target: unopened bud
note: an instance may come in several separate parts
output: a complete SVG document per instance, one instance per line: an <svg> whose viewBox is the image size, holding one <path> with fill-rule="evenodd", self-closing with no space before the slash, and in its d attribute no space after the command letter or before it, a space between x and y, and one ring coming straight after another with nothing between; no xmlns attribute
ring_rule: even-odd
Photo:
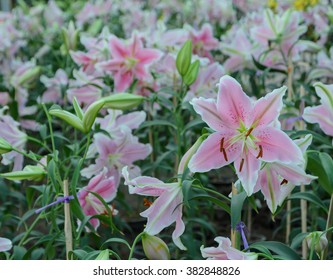
<svg viewBox="0 0 333 280"><path fill-rule="evenodd" d="M199 60L197 60L191 64L188 70L183 79L184 83L188 86L192 85L195 81L197 78L199 70L200 64Z"/></svg>
<svg viewBox="0 0 333 280"><path fill-rule="evenodd" d="M142 235L142 241L144 252L148 259L153 260L168 260L170 259L170 255L169 250L165 242L161 239L155 236L150 235L146 233Z"/></svg>
<svg viewBox="0 0 333 280"><path fill-rule="evenodd" d="M192 53L192 42L191 40L187 40L180 50L177 56L176 61L176 66L179 73L183 78L188 71L191 63Z"/></svg>
<svg viewBox="0 0 333 280"><path fill-rule="evenodd" d="M306 236L306 238L305 239L310 250L313 247L316 253L319 255L325 250L328 244L328 241L326 237L326 234L322 234L324 233L320 231L315 231Z"/></svg>
<svg viewBox="0 0 333 280"><path fill-rule="evenodd" d="M9 152L12 151L12 146L4 139L0 137L0 154L4 154Z"/></svg>

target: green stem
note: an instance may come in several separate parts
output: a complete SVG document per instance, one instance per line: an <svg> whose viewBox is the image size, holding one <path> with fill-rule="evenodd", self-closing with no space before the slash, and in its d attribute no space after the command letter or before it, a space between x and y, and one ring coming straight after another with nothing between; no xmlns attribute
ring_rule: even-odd
<svg viewBox="0 0 333 280"><path fill-rule="evenodd" d="M330 244L332 233L330 229L333 225L333 193L331 196L329 208L328 216L326 225L327 239ZM325 250L323 255L323 259L325 259L327 258L329 246L327 246Z"/></svg>
<svg viewBox="0 0 333 280"><path fill-rule="evenodd" d="M56 151L54 137L52 125L52 120L44 103L42 103L42 106L45 113L47 117L48 121L49 128L51 140L52 145L52 149L54 157L55 162L58 162L58 159Z"/></svg>
<svg viewBox="0 0 333 280"><path fill-rule="evenodd" d="M18 245L18 247L22 246L29 235L40 219L41 218L41 214L39 214L36 219L35 219L31 225L25 233L23 237L20 241Z"/></svg>
<svg viewBox="0 0 333 280"><path fill-rule="evenodd" d="M44 143L37 139L33 137L29 136L28 135L27 139L40 145L44 148L49 152L52 153L52 150Z"/></svg>
<svg viewBox="0 0 333 280"><path fill-rule="evenodd" d="M130 252L128 259L129 260L131 260L134 253L135 247L138 242L144 234L146 234L145 232L141 232L135 239L133 242Z"/></svg>
<svg viewBox="0 0 333 280"><path fill-rule="evenodd" d="M12 150L30 159L38 164L42 165L45 169L46 167L46 166L38 160L32 157L28 154L15 148L16 147L12 147Z"/></svg>

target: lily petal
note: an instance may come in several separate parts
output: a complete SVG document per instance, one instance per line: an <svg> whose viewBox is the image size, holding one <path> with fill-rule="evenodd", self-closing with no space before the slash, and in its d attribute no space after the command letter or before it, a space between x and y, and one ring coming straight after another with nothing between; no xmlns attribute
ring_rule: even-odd
<svg viewBox="0 0 333 280"><path fill-rule="evenodd" d="M240 120L247 126L249 125L248 120L250 119L249 116L251 114L253 106L251 99L246 95L242 89L241 85L233 78L231 76L225 75L220 79L219 86L219 90L217 100L217 109L219 113L220 117L225 123L229 127L234 129L239 128Z"/></svg>
<svg viewBox="0 0 333 280"><path fill-rule="evenodd" d="M299 147L282 131L272 127L266 127L262 129L258 128L259 129L254 130L253 134L259 141L255 144L262 147L262 160L269 162L280 161L286 163L295 162L299 163L304 161L302 153ZM251 150L252 154L254 152Z"/></svg>
<svg viewBox="0 0 333 280"><path fill-rule="evenodd" d="M241 148L240 143L236 143L229 147L225 149L226 156L221 150L221 141L224 137L225 146L227 147L227 143L232 135L228 134L223 134L219 132L212 133L206 140L205 139L197 151L193 156L189 162L188 166L191 172L206 172L212 169L217 169L229 164L235 160L239 156Z"/></svg>

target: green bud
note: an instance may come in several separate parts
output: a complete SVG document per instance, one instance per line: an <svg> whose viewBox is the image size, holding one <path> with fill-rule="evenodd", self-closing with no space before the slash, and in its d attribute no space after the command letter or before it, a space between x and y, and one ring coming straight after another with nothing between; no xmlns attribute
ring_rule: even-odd
<svg viewBox="0 0 333 280"><path fill-rule="evenodd" d="M126 93L117 93L101 99L101 101L105 101L104 108L113 109L123 110L130 109L139 105L144 99L144 97L137 95Z"/></svg>
<svg viewBox="0 0 333 280"><path fill-rule="evenodd" d="M77 117L81 120L83 119L84 114L75 96L74 95L73 102L73 106Z"/></svg>
<svg viewBox="0 0 333 280"><path fill-rule="evenodd" d="M24 73L18 80L18 85L22 85L27 84L33 81L40 75L41 67L37 66L35 66Z"/></svg>
<svg viewBox="0 0 333 280"><path fill-rule="evenodd" d="M64 26L61 31L62 31L62 36L64 41L64 45L67 53L71 50L76 50L78 41L79 39L79 34L80 30L79 29L75 29L75 25L74 25L73 21L70 21L68 28L64 28Z"/></svg>
<svg viewBox="0 0 333 280"><path fill-rule="evenodd" d="M325 233L324 235L322 231L316 231L307 235L305 238L306 241L309 249L311 250L313 246L315 252L320 256L324 251L328 245L328 241Z"/></svg>
<svg viewBox="0 0 333 280"><path fill-rule="evenodd" d="M106 102L102 99L99 100L94 102L89 106L84 114L82 121L84 130L87 132L89 132L90 131L92 126L94 123L99 111L101 110L105 103Z"/></svg>
<svg viewBox="0 0 333 280"><path fill-rule="evenodd" d="M197 151L204 140L207 138L208 134L203 134L205 135L200 136L190 149L187 151L181 159L178 169L178 174L183 174L189 162L192 157Z"/></svg>
<svg viewBox="0 0 333 280"><path fill-rule="evenodd" d="M50 115L55 116L63 120L75 128L85 133L86 133L85 128L84 130L83 124L80 118L69 112L61 109L53 109L51 108L49 112Z"/></svg>
<svg viewBox="0 0 333 280"><path fill-rule="evenodd" d="M148 259L153 260L168 260L170 259L170 255L169 250L165 242L161 239L155 236L152 236L146 233L142 235L142 241L144 252Z"/></svg>
<svg viewBox="0 0 333 280"><path fill-rule="evenodd" d="M183 79L184 83L188 86L192 85L195 81L197 78L199 70L200 65L200 61L198 60L197 60L191 64L188 70Z"/></svg>
<svg viewBox="0 0 333 280"><path fill-rule="evenodd" d="M4 154L9 152L12 151L12 146L4 139L0 137L0 154Z"/></svg>
<svg viewBox="0 0 333 280"><path fill-rule="evenodd" d="M183 78L187 72L189 68L191 63L192 53L192 42L191 40L187 40L180 50L177 56L176 61L176 66L179 73Z"/></svg>
<svg viewBox="0 0 333 280"><path fill-rule="evenodd" d="M96 260L109 260L110 254L110 250L108 249L104 249L106 250L101 251L97 257L96 256Z"/></svg>
<svg viewBox="0 0 333 280"><path fill-rule="evenodd" d="M9 180L14 180L12 181L21 180L27 180L32 181L30 180L39 181L43 179L43 177L48 173L40 166L36 166L28 165L24 167L25 168L21 171L17 171L6 173L4 173L0 174L0 176Z"/></svg>

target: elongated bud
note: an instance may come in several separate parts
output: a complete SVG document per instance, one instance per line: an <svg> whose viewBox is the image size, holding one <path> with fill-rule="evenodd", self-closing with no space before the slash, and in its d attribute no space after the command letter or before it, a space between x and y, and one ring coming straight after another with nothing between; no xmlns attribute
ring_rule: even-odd
<svg viewBox="0 0 333 280"><path fill-rule="evenodd" d="M28 84L36 79L40 75L41 67L37 66L34 67L28 70L20 77L19 77L18 81L18 85L23 85Z"/></svg>
<svg viewBox="0 0 333 280"><path fill-rule="evenodd" d="M110 258L109 259L110 255L110 250L108 249L104 249L106 250L101 251L97 257L96 256L96 260L109 260Z"/></svg>
<svg viewBox="0 0 333 280"><path fill-rule="evenodd" d="M188 71L191 63L192 53L192 42L191 40L187 40L180 50L177 56L176 61L176 66L179 73L183 78Z"/></svg>
<svg viewBox="0 0 333 280"><path fill-rule="evenodd" d="M161 239L155 236L150 235L146 233L142 236L142 241L144 252L148 259L153 260L168 260L170 259L170 255L169 250L165 242Z"/></svg>
<svg viewBox="0 0 333 280"><path fill-rule="evenodd" d="M188 70L183 79L184 83L188 86L192 85L195 81L197 78L199 72L200 62L201 61L197 60L191 64Z"/></svg>
<svg viewBox="0 0 333 280"><path fill-rule="evenodd" d="M4 173L0 174L0 176L9 180L15 180L13 181L20 180L39 181L43 179L44 175L48 174L47 173L41 166L36 166L28 165L21 171L17 171L6 173Z"/></svg>
<svg viewBox="0 0 333 280"><path fill-rule="evenodd" d="M4 139L0 137L0 154L4 154L9 152L12 151L12 146Z"/></svg>
<svg viewBox="0 0 333 280"><path fill-rule="evenodd" d="M83 119L82 119L84 131L88 132L90 131L92 126L94 123L99 111L100 111L105 104L105 102L102 98L101 100L96 101L89 106L84 114Z"/></svg>
<svg viewBox="0 0 333 280"><path fill-rule="evenodd" d="M192 157L197 151L203 141L207 138L208 134L203 134L205 135L200 136L190 149L185 153L180 162L178 169L178 174L183 174L184 172L184 171L188 165L189 162Z"/></svg>
<svg viewBox="0 0 333 280"><path fill-rule="evenodd" d="M12 244L11 240L10 240L6 238L0 238L0 252L3 252L8 251L12 248Z"/></svg>
<svg viewBox="0 0 333 280"><path fill-rule="evenodd" d="M82 120L84 115L83 111L80 106L78 102L76 97L74 96L73 100L72 103L73 101L73 106L77 117Z"/></svg>
<svg viewBox="0 0 333 280"><path fill-rule="evenodd" d="M66 48L67 53L71 50L76 50L79 37L79 32L80 30L75 28L73 21L70 21L68 28L62 28L62 34L64 42L65 50Z"/></svg>
<svg viewBox="0 0 333 280"><path fill-rule="evenodd" d="M311 251L312 246L314 246L315 253L316 252L319 256L325 250L328 245L328 241L326 237L326 234L322 234L324 233L320 231L315 231L306 236L305 240L306 240L308 247Z"/></svg>
<svg viewBox="0 0 333 280"><path fill-rule="evenodd" d="M104 108L113 109L123 110L130 109L139 105L144 99L144 97L137 95L126 93L117 93L101 99L102 102L105 101Z"/></svg>
<svg viewBox="0 0 333 280"><path fill-rule="evenodd" d="M84 130L83 124L80 118L69 112L61 109L52 109L52 107L49 111L49 114L53 116L55 116L63 120L75 128L85 133L86 133L85 128Z"/></svg>

